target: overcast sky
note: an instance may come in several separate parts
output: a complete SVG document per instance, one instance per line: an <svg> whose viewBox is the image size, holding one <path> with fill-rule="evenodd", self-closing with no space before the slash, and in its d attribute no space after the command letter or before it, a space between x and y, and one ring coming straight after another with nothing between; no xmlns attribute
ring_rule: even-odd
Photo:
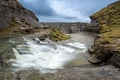
<svg viewBox="0 0 120 80"><path fill-rule="evenodd" d="M25 7L30 10L34 12L39 19L40 22L88 22L90 21L89 16L106 6L111 3L115 2L117 0L19 0L20 3Z"/></svg>

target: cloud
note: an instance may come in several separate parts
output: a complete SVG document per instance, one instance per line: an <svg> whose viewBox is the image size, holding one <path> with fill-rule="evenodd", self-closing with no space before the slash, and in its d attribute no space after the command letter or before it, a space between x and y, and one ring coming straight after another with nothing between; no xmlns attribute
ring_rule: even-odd
<svg viewBox="0 0 120 80"><path fill-rule="evenodd" d="M28 9L32 10L37 16L41 22L90 22L90 20L89 16L106 6L111 3L117 1L115 0L19 0L22 5Z"/></svg>
<svg viewBox="0 0 120 80"><path fill-rule="evenodd" d="M19 0L19 1L22 5L28 9L33 11L36 15L49 16L51 16L56 15L56 14L49 4L48 1L49 0Z"/></svg>

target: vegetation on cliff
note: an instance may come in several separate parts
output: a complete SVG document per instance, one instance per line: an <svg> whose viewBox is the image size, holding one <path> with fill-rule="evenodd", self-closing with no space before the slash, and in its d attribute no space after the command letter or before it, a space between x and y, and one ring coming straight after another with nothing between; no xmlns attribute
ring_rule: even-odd
<svg viewBox="0 0 120 80"><path fill-rule="evenodd" d="M66 40L70 38L70 36L54 28L52 28L51 31L50 35L50 39L57 42L58 41Z"/></svg>
<svg viewBox="0 0 120 80"><path fill-rule="evenodd" d="M96 13L92 16L90 17L93 19L97 21L100 25L99 24L100 30L101 35L102 33L102 37L108 38L112 40L115 40L112 38L116 38L114 39L119 38L120 38L120 33L119 35L120 29L120 1L118 1L116 2L112 4L111 4L100 11Z"/></svg>
<svg viewBox="0 0 120 80"><path fill-rule="evenodd" d="M18 1L19 0L0 0L0 35L2 35L6 34L4 35L8 34L6 35L10 34L14 35L15 34L32 33L33 32L33 28L40 27L37 17L29 10L25 9Z"/></svg>
<svg viewBox="0 0 120 80"><path fill-rule="evenodd" d="M97 38L93 47L93 49L92 53L95 54L96 57L103 61L107 61L113 64L114 65L118 65L116 66L120 67L120 61L119 63L120 57L119 58L120 54L120 1L118 1L116 2L111 4L104 8L90 17L92 18L90 19L94 20L99 23L98 28L99 26L100 31L99 29L100 34L98 38Z"/></svg>

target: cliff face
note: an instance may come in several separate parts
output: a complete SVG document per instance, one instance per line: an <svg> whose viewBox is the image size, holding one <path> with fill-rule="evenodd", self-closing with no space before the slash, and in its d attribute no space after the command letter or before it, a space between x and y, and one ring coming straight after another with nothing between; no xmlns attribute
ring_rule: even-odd
<svg viewBox="0 0 120 80"><path fill-rule="evenodd" d="M4 34L17 33L17 32L20 33L22 31L26 31L26 33L28 29L30 30L34 28L35 27L39 27L39 23L37 17L30 11L26 9L16 0L0 0L0 34Z"/></svg>
<svg viewBox="0 0 120 80"><path fill-rule="evenodd" d="M96 40L95 43L90 51L91 55L98 59L99 59L103 62L106 62L114 65L118 67L120 67L120 1L118 1L116 2L111 4L106 7L100 11L91 16L91 18L92 20L97 22L99 25L98 24L99 30L99 32L100 34Z"/></svg>
<svg viewBox="0 0 120 80"><path fill-rule="evenodd" d="M83 23L77 22L79 23L75 22L77 23L65 23L61 22L57 22L55 23L41 23L41 26L46 27L52 28L56 28L65 33L75 33L87 30L86 27L87 27L87 23Z"/></svg>

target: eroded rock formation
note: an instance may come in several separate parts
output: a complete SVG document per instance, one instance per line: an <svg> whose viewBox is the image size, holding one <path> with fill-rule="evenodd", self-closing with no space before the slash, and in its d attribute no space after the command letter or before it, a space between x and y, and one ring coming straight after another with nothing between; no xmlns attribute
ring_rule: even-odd
<svg viewBox="0 0 120 80"><path fill-rule="evenodd" d="M3 34L1 33L6 34L8 34L16 32L20 33L19 32L23 33L22 32L22 31L27 33L31 33L29 32L33 30L32 29L36 27L40 27L37 17L29 10L25 9L17 0L0 0L0 33Z"/></svg>
<svg viewBox="0 0 120 80"><path fill-rule="evenodd" d="M93 46L91 50L90 48L90 52L92 56L96 57L96 58L101 60L102 62L106 62L110 64L114 65L118 67L120 67L120 1L118 1L116 2L111 4L106 7L100 11L91 16L91 19L99 23L98 28L99 26L99 30L98 33L100 33Z"/></svg>

